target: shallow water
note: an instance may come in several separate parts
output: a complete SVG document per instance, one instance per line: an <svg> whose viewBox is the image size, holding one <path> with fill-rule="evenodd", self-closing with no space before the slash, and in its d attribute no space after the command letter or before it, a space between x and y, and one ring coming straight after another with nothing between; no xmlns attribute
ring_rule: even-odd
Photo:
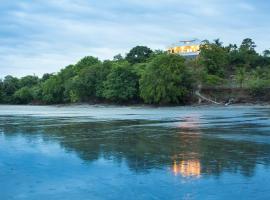
<svg viewBox="0 0 270 200"><path fill-rule="evenodd" d="M270 107L264 106L198 107L170 107L164 108L95 106L0 106L0 199L36 199L40 200L55 199L88 199L92 200L99 199L235 199L270 199Z"/></svg>

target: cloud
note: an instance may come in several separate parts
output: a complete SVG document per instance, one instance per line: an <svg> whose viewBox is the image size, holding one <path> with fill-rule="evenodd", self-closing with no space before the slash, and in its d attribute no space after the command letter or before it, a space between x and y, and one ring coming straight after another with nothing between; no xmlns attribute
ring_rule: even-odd
<svg viewBox="0 0 270 200"><path fill-rule="evenodd" d="M267 9L253 2L238 0L206 0L202 1L192 0L187 1L179 0L147 0L143 1L133 0L118 0L117 2L109 0L57 0L26 1L14 0L0 4L0 78L8 74L19 76L33 73L40 75L46 72L55 72L69 64L75 63L84 56L91 55L104 59L108 59L119 53L125 54L132 47L138 45L146 45L152 48L164 49L169 44L182 38L195 37L203 39L211 39L220 38L226 43L231 42L238 42L245 37L252 37L257 43L261 50L270 46L269 37L265 32L269 32L268 23L269 18Z"/></svg>

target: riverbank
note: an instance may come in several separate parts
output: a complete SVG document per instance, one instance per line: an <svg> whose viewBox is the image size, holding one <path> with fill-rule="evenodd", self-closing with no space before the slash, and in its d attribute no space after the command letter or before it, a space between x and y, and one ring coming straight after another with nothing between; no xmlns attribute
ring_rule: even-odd
<svg viewBox="0 0 270 200"><path fill-rule="evenodd" d="M212 100L218 102L222 104L269 104L270 102L270 89L268 89L263 93L259 93L257 94L253 92L253 94L249 88L225 88L211 87L206 87L201 89L200 93Z"/></svg>
<svg viewBox="0 0 270 200"><path fill-rule="evenodd" d="M159 105L143 104L139 103L127 104L105 103L89 103L91 102L77 103L57 104L0 104L0 106L55 106L59 107L80 106L87 106L108 107L112 107L116 106L125 107L147 107L151 108L168 107L210 107L214 106L218 107L227 106L268 106L270 105L270 101L240 101L230 102L229 105L226 101L220 102L219 103L221 104L215 104L210 102L204 101L200 103L196 102L191 103L183 105L173 104Z"/></svg>
<svg viewBox="0 0 270 200"><path fill-rule="evenodd" d="M28 104L1 104L4 105L50 105L63 106L84 105L88 105L111 106L138 106L157 107L161 107L184 106L195 106L224 105L270 105L270 89L267 89L262 93L255 94L251 92L250 88L246 88L218 87L201 87L198 91L194 92L189 98L189 100L184 103L180 104L169 103L157 104L146 104L141 100L125 102L114 102L106 100L99 100L99 99L88 101L73 103L60 103L62 104L57 103L47 104L41 101L33 101Z"/></svg>

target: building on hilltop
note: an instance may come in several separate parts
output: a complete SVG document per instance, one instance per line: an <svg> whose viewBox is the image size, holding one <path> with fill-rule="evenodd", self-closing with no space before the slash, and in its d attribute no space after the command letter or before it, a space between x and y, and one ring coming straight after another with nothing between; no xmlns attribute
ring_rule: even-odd
<svg viewBox="0 0 270 200"><path fill-rule="evenodd" d="M197 39L192 39L190 40L183 40L173 44L172 45L168 47L168 52L174 54L178 54L185 57L197 57L199 55L200 51L200 47L201 41Z"/></svg>

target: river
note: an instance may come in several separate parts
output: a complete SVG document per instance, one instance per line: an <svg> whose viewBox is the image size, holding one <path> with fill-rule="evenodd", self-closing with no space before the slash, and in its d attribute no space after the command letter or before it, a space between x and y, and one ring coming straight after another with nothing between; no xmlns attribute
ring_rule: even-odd
<svg viewBox="0 0 270 200"><path fill-rule="evenodd" d="M162 107L158 108L146 107L91 106L87 105L67 106L13 106L1 105L0 110L0 199L58 200L96 200L105 199L111 200L168 199L172 200L209 199L266 199L270 199L270 106L242 106Z"/></svg>

